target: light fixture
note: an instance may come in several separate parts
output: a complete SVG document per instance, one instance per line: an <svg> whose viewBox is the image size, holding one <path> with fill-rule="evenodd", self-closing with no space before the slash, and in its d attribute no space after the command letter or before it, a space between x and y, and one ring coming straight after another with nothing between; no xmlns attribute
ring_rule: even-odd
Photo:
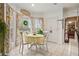
<svg viewBox="0 0 79 59"><path fill-rule="evenodd" d="M32 7L36 6L34 5L36 4L32 4Z"/></svg>
<svg viewBox="0 0 79 59"><path fill-rule="evenodd" d="M68 23L71 24L73 22L69 21Z"/></svg>
<svg viewBox="0 0 79 59"><path fill-rule="evenodd" d="M53 5L57 5L57 3L53 3Z"/></svg>

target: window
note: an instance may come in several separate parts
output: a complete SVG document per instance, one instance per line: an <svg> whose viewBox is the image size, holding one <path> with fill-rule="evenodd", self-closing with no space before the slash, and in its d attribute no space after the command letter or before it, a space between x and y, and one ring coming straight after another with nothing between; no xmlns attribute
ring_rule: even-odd
<svg viewBox="0 0 79 59"><path fill-rule="evenodd" d="M34 32L36 33L38 29L43 29L43 19L41 18L34 18Z"/></svg>

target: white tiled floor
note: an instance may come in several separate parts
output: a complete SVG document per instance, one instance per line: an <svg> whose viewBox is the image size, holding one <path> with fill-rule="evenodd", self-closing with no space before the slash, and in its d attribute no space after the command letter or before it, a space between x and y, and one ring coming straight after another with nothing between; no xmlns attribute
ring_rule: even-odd
<svg viewBox="0 0 79 59"><path fill-rule="evenodd" d="M41 49L37 49L39 50L37 52L34 46L32 49L27 49L27 46L25 46L23 55L26 56L78 56L78 46L77 39L70 39L70 43L69 44L65 43L61 45L62 44L59 44L48 42L48 50L47 52L45 48ZM10 52L9 55L12 56L21 56L23 54L19 53L19 46L17 47Z"/></svg>

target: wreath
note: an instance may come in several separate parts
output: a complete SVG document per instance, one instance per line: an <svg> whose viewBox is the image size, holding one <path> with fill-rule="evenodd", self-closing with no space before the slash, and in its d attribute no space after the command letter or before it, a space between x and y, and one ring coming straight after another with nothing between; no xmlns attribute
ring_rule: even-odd
<svg viewBox="0 0 79 59"><path fill-rule="evenodd" d="M24 20L23 23L25 26L28 25L28 21Z"/></svg>

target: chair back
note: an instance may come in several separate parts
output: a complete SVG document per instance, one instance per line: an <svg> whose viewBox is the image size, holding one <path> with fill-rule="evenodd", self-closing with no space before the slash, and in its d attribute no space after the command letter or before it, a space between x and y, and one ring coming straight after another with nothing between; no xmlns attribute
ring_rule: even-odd
<svg viewBox="0 0 79 59"><path fill-rule="evenodd" d="M44 31L44 36L47 41L48 39L48 32L46 31Z"/></svg>

